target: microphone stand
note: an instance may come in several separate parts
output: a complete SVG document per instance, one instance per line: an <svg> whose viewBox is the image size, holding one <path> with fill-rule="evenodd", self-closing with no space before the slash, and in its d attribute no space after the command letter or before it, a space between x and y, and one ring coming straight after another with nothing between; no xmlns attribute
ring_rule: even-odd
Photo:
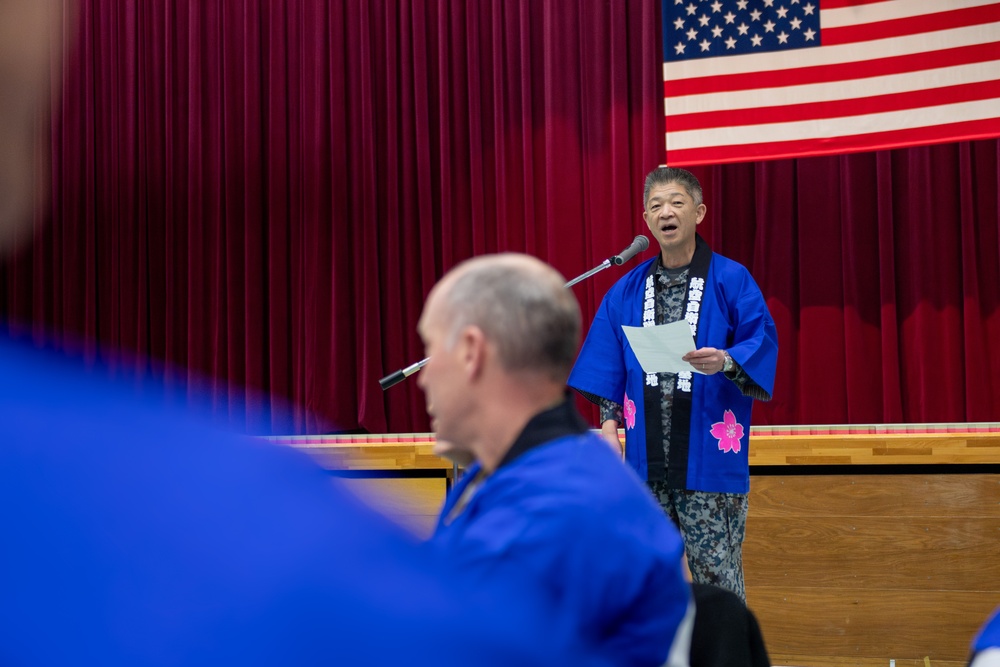
<svg viewBox="0 0 1000 667"><path fill-rule="evenodd" d="M600 272L601 271L611 267L613 263L612 259L606 259L599 265L589 270L566 283L564 287L568 288Z"/></svg>
<svg viewBox="0 0 1000 667"><path fill-rule="evenodd" d="M419 371L429 361L429 357L424 359L402 369L396 371L380 379L379 384L384 391ZM619 265L627 261L623 257L628 249L626 251L603 261L602 263L571 280L564 285L568 288L614 265ZM635 250L628 256L628 260L637 252L642 250ZM644 250L645 246L640 249Z"/></svg>

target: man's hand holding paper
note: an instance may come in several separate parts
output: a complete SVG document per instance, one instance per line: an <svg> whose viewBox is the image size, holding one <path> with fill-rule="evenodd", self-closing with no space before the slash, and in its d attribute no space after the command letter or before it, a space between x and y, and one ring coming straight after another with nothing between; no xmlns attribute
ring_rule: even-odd
<svg viewBox="0 0 1000 667"><path fill-rule="evenodd" d="M725 359L725 351L709 347L694 349L695 344L690 329L690 325L684 320L679 320L669 324L646 327L621 326L643 370L647 373L667 372L671 373L690 372L711 375L721 370Z"/></svg>
<svg viewBox="0 0 1000 667"><path fill-rule="evenodd" d="M669 324L644 327L622 326L625 335L643 370L647 373L667 372L671 373L688 372L704 372L701 368L696 367L684 358L695 351L695 345L690 326L686 320L679 320Z"/></svg>

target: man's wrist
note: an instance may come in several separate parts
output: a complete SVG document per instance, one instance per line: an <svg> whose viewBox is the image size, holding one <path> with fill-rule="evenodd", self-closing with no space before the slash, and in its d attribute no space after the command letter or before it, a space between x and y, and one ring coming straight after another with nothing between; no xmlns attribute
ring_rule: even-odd
<svg viewBox="0 0 1000 667"><path fill-rule="evenodd" d="M734 370L735 364L734 360L726 350L723 350L724 360L722 369L723 373L728 373Z"/></svg>

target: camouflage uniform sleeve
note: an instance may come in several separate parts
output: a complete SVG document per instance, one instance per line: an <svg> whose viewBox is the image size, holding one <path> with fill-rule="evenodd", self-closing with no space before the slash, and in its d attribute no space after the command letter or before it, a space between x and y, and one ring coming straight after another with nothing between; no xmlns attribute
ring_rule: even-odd
<svg viewBox="0 0 1000 667"><path fill-rule="evenodd" d="M623 406L611 400L599 398L600 414L600 420L602 424L609 419L615 420L619 425L624 424L623 410Z"/></svg>
<svg viewBox="0 0 1000 667"><path fill-rule="evenodd" d="M752 379L740 365L734 360L732 369L723 374L735 384L742 394L756 400L767 401L771 400L771 395L756 383ZM602 418L603 416L603 403L602 405Z"/></svg>

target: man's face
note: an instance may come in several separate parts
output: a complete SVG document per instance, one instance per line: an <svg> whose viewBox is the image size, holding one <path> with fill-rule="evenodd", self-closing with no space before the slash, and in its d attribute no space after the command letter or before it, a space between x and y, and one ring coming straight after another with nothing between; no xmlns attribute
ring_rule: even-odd
<svg viewBox="0 0 1000 667"><path fill-rule="evenodd" d="M676 182L671 182L664 185L654 186L650 191L643 216L651 232L663 251L668 253L693 248L695 240L696 228L704 217L706 209L704 204L696 205L693 198L682 185Z"/></svg>
<svg viewBox="0 0 1000 667"><path fill-rule="evenodd" d="M448 341L450 326L442 314L439 287L430 294L418 327L419 333L424 343L427 362L418 375L418 384L425 393L426 409L432 420L432 428L440 445L435 450L436 454L455 460L466 460L466 445L470 438L469 429L474 417L467 371L463 351L466 343L460 338L456 341Z"/></svg>

